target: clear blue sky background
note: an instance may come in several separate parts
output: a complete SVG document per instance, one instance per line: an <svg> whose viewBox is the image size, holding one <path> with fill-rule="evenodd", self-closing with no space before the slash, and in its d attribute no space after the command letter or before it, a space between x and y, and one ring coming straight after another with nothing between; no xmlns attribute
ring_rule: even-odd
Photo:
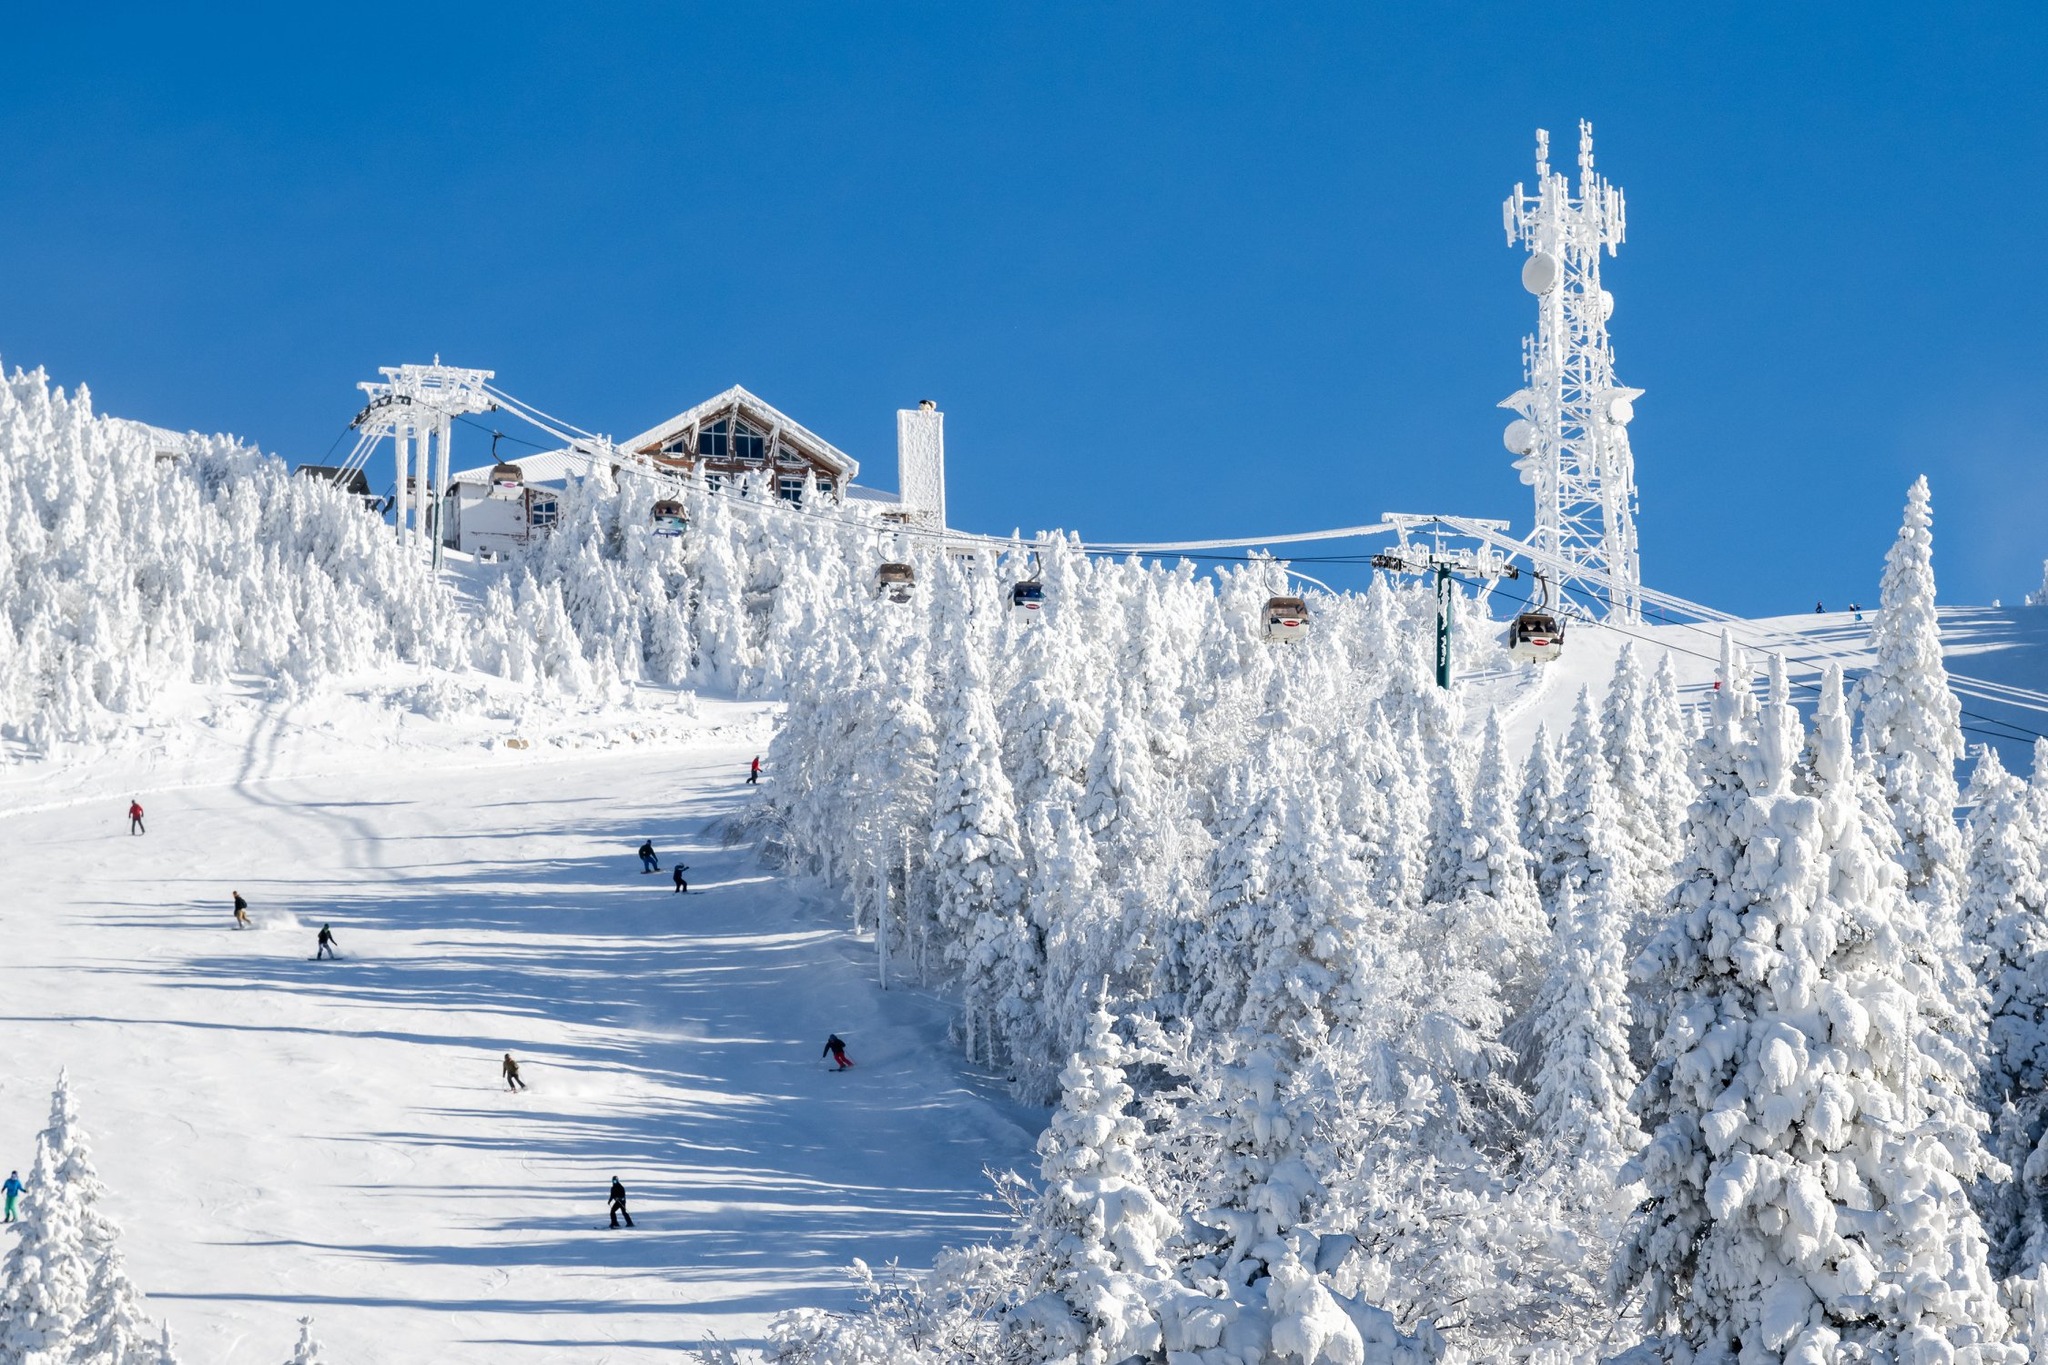
<svg viewBox="0 0 2048 1365"><path fill-rule="evenodd" d="M91 386L104 409L180 428L228 429L297 460L323 456L378 365L431 357L496 369L506 389L591 427L625 435L738 381L893 479L893 410L929 395L947 410L953 520L973 529L1072 527L1093 538L1171 538L1344 524L1400 509L1530 518L1498 435L1533 312L1500 226L1500 200L1531 173L1532 129L1547 125L1568 160L1577 118L1594 120L1601 166L1627 191L1631 239L1607 269L1622 378L1647 390L1634 427L1648 580L1750 614L1869 599L1910 478L1932 476L1944 599L2012 602L2038 583L2048 544L2047 24L2037 7L1751 6L1716 18L1639 5L1577 5L1549 20L1527 6L779 5L200 7L18 7L0 44L0 359Z"/></svg>

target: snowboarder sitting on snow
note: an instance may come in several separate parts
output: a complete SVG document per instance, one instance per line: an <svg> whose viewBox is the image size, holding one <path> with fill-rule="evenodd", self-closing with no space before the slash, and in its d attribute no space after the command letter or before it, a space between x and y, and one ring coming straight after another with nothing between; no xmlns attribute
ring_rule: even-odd
<svg viewBox="0 0 2048 1365"><path fill-rule="evenodd" d="M626 1207L626 1191L621 1182L615 1177L610 1188L608 1208L611 1215L611 1227L615 1229L619 1226L619 1219L623 1217L628 1228L634 1227L633 1221Z"/></svg>
<svg viewBox="0 0 2048 1365"><path fill-rule="evenodd" d="M247 912L248 904L238 891L233 891L233 915L236 929L251 927L251 922Z"/></svg>
<svg viewBox="0 0 2048 1365"><path fill-rule="evenodd" d="M322 957L338 957L335 948L335 938L329 925L323 924L317 939L318 947L316 953L316 960Z"/></svg>
<svg viewBox="0 0 2048 1365"><path fill-rule="evenodd" d="M835 1033L829 1036L820 1057L829 1054L834 1058L839 1069L850 1069L854 1064L847 1055L845 1042Z"/></svg>
<svg viewBox="0 0 2048 1365"><path fill-rule="evenodd" d="M520 1077L519 1065L508 1051L503 1060L501 1069L508 1086L508 1090L521 1090L525 1088Z"/></svg>
<svg viewBox="0 0 2048 1365"><path fill-rule="evenodd" d="M24 1188L17 1171L11 1171L5 1183L0 1183L0 1192L4 1192L4 1217L0 1217L0 1221L13 1222L17 1217L17 1200Z"/></svg>
<svg viewBox="0 0 2048 1365"><path fill-rule="evenodd" d="M132 800L128 812L131 825L131 835L146 833L143 821L144 811L138 800Z"/></svg>
<svg viewBox="0 0 2048 1365"><path fill-rule="evenodd" d="M656 854L650 839L642 843L638 851L638 855L643 863L643 874L660 871Z"/></svg>
<svg viewBox="0 0 2048 1365"><path fill-rule="evenodd" d="M688 891L688 885L684 874L688 870L686 864L676 863L673 867L673 877L675 893L684 893Z"/></svg>

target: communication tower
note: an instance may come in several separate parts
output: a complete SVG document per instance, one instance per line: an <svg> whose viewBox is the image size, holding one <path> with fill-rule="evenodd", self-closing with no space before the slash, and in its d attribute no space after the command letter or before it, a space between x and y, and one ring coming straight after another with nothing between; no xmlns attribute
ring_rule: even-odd
<svg viewBox="0 0 2048 1365"><path fill-rule="evenodd" d="M1600 283L1600 251L1612 255L1625 236L1623 192L1594 173L1591 125L1581 120L1576 195L1566 176L1550 167L1548 132L1537 131L1536 189L1531 193L1519 182L1503 207L1509 244L1528 247L1521 283L1538 299L1538 329L1523 341L1525 386L1499 405L1518 414L1503 433L1522 480L1534 489L1535 525L1531 545L1555 557L1559 588L1603 606L1605 614L1624 621L1639 621L1641 578L1635 521L1637 498L1627 428L1642 391L1618 383L1608 328L1615 299Z"/></svg>

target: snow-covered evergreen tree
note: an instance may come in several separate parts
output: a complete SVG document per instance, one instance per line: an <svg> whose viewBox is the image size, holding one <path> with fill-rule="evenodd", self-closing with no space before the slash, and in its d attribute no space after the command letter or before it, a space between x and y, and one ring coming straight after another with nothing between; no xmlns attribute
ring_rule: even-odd
<svg viewBox="0 0 2048 1365"><path fill-rule="evenodd" d="M994 1045L1028 1028L1028 1015L1042 983L1042 948L1025 917L1026 880L1013 790L1001 764L1000 733L993 711L985 667L978 649L967 647L955 651L952 708L937 755L938 779L927 841L934 891L934 910L943 933L946 958L961 976L966 996L965 1030L970 1054L994 1055Z"/></svg>
<svg viewBox="0 0 2048 1365"><path fill-rule="evenodd" d="M1061 1074L1062 1098L1038 1144L1043 1192L1023 1233L1028 1299L1008 1316L1011 1350L1026 1360L1070 1359L1081 1365L1109 1365L1158 1352L1161 1340L1156 1305L1173 1275L1164 1244L1178 1229L1178 1220L1152 1193L1139 1151L1145 1126L1129 1113L1134 1098L1125 1073L1135 1058L1117 1036L1110 1015L1098 1008L1091 1017L1087 1035Z"/></svg>
<svg viewBox="0 0 2048 1365"><path fill-rule="evenodd" d="M292 1356L284 1365L319 1365L324 1360L321 1344L311 1333L312 1317L301 1317L298 1321L300 1329L299 1337Z"/></svg>
<svg viewBox="0 0 2048 1365"><path fill-rule="evenodd" d="M1675 918L1646 953L1642 968L1669 997L1653 1070L1638 1091L1637 1110L1656 1131L1623 1178L1642 1178L1650 1193L1616 1269L1619 1282L1644 1288L1646 1326L1674 1334L1672 1358L1689 1361L1885 1359L2019 1361L1986 1264L1985 1239L1961 1183L1977 1174L1976 1133L1962 1128L1945 1101L1938 1046L1911 981L1915 967L1901 925L1913 922L1902 878L1875 838L1869 777L1856 764L1838 669L1824 679L1811 774L1797 772L1798 729L1779 667L1753 744L1735 752L1740 799L1707 798L1695 809L1694 840ZM1722 702L1715 729L1728 738L1732 708Z"/></svg>
<svg viewBox="0 0 2048 1365"><path fill-rule="evenodd" d="M1911 487L1899 535L1888 554L1882 579L1882 603L1871 628L1872 665L1859 683L1864 739L1876 756L1883 789L1902 842L1900 856L1909 894L1925 919L1937 955L1959 966L1962 960L1960 914L1965 882L1963 843L1953 815L1959 800L1955 768L1963 753L1959 703L1950 689L1941 651L1932 560L1931 499L1924 476ZM1953 996L1958 982L1952 979L1941 984Z"/></svg>

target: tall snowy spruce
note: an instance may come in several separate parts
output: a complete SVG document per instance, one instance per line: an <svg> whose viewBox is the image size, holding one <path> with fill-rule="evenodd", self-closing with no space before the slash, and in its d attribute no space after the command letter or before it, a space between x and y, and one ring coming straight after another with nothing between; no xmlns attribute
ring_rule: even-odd
<svg viewBox="0 0 2048 1365"><path fill-rule="evenodd" d="M969 1055L996 1060L998 1049L1029 1030L1031 1001L1042 981L1042 948L1025 917L1024 895L1027 883L1013 790L1001 764L1000 736L981 653L972 646L955 651L952 700L937 758L939 775L927 843L934 884L935 911L944 932L947 958L959 973L965 994L964 1039Z"/></svg>
<svg viewBox="0 0 2048 1365"><path fill-rule="evenodd" d="M1983 1200L1996 1268L2006 1273L2030 1274L2048 1258L2048 1193L2040 1163L2031 1161L2048 1129L2048 868L2043 865L2043 831L2028 785L2006 771L1993 748L1980 749L1965 801L1971 812L1966 831L1968 891L1963 908L1965 944L1989 1002L1988 1048L1982 1078L1982 1102L1995 1116L1995 1151L2015 1178L1989 1187Z"/></svg>
<svg viewBox="0 0 2048 1365"><path fill-rule="evenodd" d="M99 1205L106 1192L96 1173L67 1076L61 1072L51 1098L49 1123L38 1136L35 1156L22 1197L15 1241L0 1264L0 1365L158 1365L159 1360L176 1365L168 1353L168 1328L150 1329L138 1291L129 1279L117 1244L119 1229Z"/></svg>
<svg viewBox="0 0 2048 1365"><path fill-rule="evenodd" d="M1006 1317L1007 1345L1015 1358L1106 1365L1154 1355L1161 1346L1158 1305L1173 1279L1164 1243L1178 1231L1178 1219L1152 1194L1139 1152L1145 1125L1128 1113L1134 1096L1125 1075L1133 1060L1106 1012L1098 1008L1090 1019L1087 1035L1060 1075L1062 1098L1038 1144L1043 1190L1021 1239L1027 1266L1027 1299Z"/></svg>
<svg viewBox="0 0 2048 1365"><path fill-rule="evenodd" d="M1950 689L1941 650L1932 558L1931 497L1924 476L1912 485L1897 539L1887 556L1881 583L1882 603L1870 633L1874 660L1858 686L1864 741L1876 756L1879 779L1901 841L1899 857L1908 889L1941 973L1925 1000L1931 1007L1953 1009L1957 1016L1943 1028L1952 1041L1975 1055L1981 1043L1981 1003L1963 966L1961 911L1966 875L1963 841L1954 816L1960 798L1955 768L1963 753L1959 703Z"/></svg>
<svg viewBox="0 0 2048 1365"><path fill-rule="evenodd" d="M1983 1167L1978 1135L1951 1115L1939 1066L1943 1052L1919 1003L1906 927L1916 920L1901 874L1884 852L1887 828L1873 819L1872 778L1857 765L1839 671L1829 668L1819 704L1811 773L1797 770L1802 735L1778 666L1753 741L1733 749L1739 787L1702 797L1674 920L1653 942L1637 970L1670 999L1637 1105L1654 1138L1623 1175L1643 1180L1649 1195L1616 1268L1617 1285L1643 1291L1645 1326L1666 1336L1670 1359L1684 1362L2021 1361L1987 1266L1985 1238L1963 1187ZM1714 728L1728 738L1737 707L1721 696Z"/></svg>

